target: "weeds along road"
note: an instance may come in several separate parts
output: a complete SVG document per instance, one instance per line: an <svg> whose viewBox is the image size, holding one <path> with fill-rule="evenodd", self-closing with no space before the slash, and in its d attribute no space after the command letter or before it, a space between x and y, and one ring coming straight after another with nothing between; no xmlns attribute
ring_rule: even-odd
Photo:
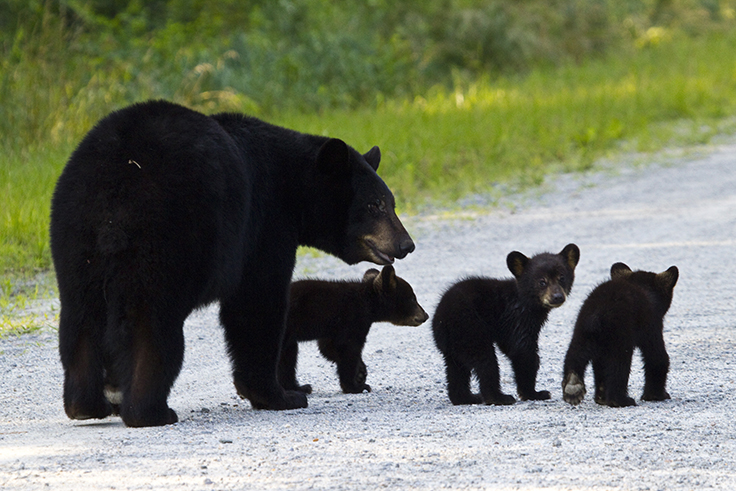
<svg viewBox="0 0 736 491"><path fill-rule="evenodd" d="M186 322L186 362L168 401L181 417L178 424L161 428L127 429L118 418L81 422L67 420L61 404L62 372L58 359L56 333L52 330L0 340L0 486L4 489L375 489L540 489L734 489L736 485L736 373L736 281L736 144L726 144L683 157L663 159L653 165L550 179L539 193L511 197L503 206L405 218L405 223L417 242L417 251L396 264L397 274L410 282L430 316L446 286L466 274L506 276L505 256L514 249L529 254L545 250L556 252L572 241L582 252L569 302L552 312L540 340L541 367L536 387L552 391L550 402L520 402L508 407L481 406L453 407L446 396L443 363L433 344L429 323L414 328L375 324L363 352L373 393L342 395L333 366L320 357L313 342L301 345L299 380L314 387L307 409L282 412L256 411L235 396L215 306L197 312ZM673 400L620 409L596 406L589 394L580 406L573 408L561 400L562 363L578 308L590 290L607 277L611 265L619 260L636 269L662 271L674 264L681 269L672 307L665 320L665 338L672 363L667 387ZM296 277L358 278L370 265L349 267L332 258L307 256L300 259ZM638 399L644 382L638 356L633 365L629 392ZM500 356L503 390L516 392L508 361Z"/></svg>

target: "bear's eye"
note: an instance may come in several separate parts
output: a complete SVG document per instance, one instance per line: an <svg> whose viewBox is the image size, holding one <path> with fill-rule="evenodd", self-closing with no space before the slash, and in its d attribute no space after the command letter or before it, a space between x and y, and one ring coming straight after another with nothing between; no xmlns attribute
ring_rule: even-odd
<svg viewBox="0 0 736 491"><path fill-rule="evenodd" d="M540 279L539 282L539 286L543 288L547 286L547 280L545 279Z"/></svg>
<svg viewBox="0 0 736 491"><path fill-rule="evenodd" d="M375 215L386 212L385 211L385 203L380 199L376 199L376 200L368 204L368 208L371 213Z"/></svg>
<svg viewBox="0 0 736 491"><path fill-rule="evenodd" d="M564 282L565 278L565 276L564 275L560 275L558 279L559 282L562 283Z"/></svg>

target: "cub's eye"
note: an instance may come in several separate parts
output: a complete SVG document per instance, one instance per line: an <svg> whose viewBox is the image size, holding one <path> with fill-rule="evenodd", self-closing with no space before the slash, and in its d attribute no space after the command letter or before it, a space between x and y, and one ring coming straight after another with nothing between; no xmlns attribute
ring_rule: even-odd
<svg viewBox="0 0 736 491"><path fill-rule="evenodd" d="M539 282L539 286L543 288L547 286L547 284L548 284L546 279L540 279Z"/></svg>
<svg viewBox="0 0 736 491"><path fill-rule="evenodd" d="M558 279L558 282L563 283L565 279L565 276L564 275L560 275Z"/></svg>

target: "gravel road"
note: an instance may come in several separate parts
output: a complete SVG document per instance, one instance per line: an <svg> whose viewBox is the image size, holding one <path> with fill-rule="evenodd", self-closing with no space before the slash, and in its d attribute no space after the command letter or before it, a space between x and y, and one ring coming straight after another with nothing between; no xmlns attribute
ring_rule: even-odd
<svg viewBox="0 0 736 491"><path fill-rule="evenodd" d="M398 327L382 323L373 326L364 353L373 393L342 395L333 366L319 355L313 342L301 345L299 380L314 387L307 409L280 412L255 410L235 395L215 306L194 313L187 321L185 364L168 400L181 422L162 428L128 429L119 418L82 422L67 420L62 407L62 370L58 359L56 331L0 339L0 487L4 489L183 489L187 490L348 489L624 489L649 490L736 489L736 359L736 260L736 144L727 143L684 156L663 158L653 164L551 178L538 192L514 196L495 208L480 206L403 218L418 250L396 265L397 273L410 282L430 316L446 286L464 275L510 276L504 265L507 252L559 252L569 241L577 244L582 252L569 302L552 312L540 338L541 367L536 388L552 391L551 401L519 402L512 406L451 406L446 394L443 363L434 346L429 321L420 327ZM619 260L636 269L660 271L676 264L681 275L665 325L665 339L672 362L667 386L673 400L617 409L597 406L589 396L576 408L563 402L561 388L562 363L579 305L594 286L607 278L610 266ZM299 261L296 277L359 278L370 265L346 266L332 257L305 257ZM630 393L639 400L644 381L638 355L631 370ZM500 357L503 390L516 393L507 359Z"/></svg>

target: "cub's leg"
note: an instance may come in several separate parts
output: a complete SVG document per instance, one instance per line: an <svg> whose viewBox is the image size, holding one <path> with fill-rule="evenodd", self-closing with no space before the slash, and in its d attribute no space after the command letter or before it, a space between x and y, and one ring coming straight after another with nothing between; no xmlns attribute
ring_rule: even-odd
<svg viewBox="0 0 736 491"><path fill-rule="evenodd" d="M574 337L568 350L565 357L563 372L563 381L562 385L563 399L570 404L576 405L582 402L587 391L584 380L587 366L590 361L590 355L589 351L584 344ZM598 371L595 372L596 382L596 392L598 385Z"/></svg>
<svg viewBox="0 0 736 491"><path fill-rule="evenodd" d="M476 359L474 369L478 378L481 396L484 404L491 405L509 405L517 402L513 396L503 393L500 388L500 379L499 366L495 350L492 346L484 360L480 360Z"/></svg>
<svg viewBox="0 0 736 491"><path fill-rule="evenodd" d="M296 373L299 349L297 339L288 339L283 343L279 364L279 371L278 378L279 382L284 389L298 391L308 394L312 392L312 387L308 384L300 386L296 378Z"/></svg>
<svg viewBox="0 0 736 491"><path fill-rule="evenodd" d="M640 348L644 362L645 379L645 383L642 400L649 401L662 401L671 398L665 388L669 367L669 359L661 334L658 337L647 343L643 343Z"/></svg>
<svg viewBox="0 0 736 491"><path fill-rule="evenodd" d="M365 338L361 339L343 339L339 341L332 338L322 338L318 340L318 347L322 355L327 359L336 363L338 375L340 380L341 387L344 393L354 393L371 392L371 387L365 383L367 378L367 368L362 359L362 352L365 342Z"/></svg>
<svg viewBox="0 0 736 491"><path fill-rule="evenodd" d="M540 363L540 360L535 347L520 351L510 356L517 386L517 392L521 400L547 400L551 398L550 391L535 391L536 379Z"/></svg>
<svg viewBox="0 0 736 491"><path fill-rule="evenodd" d="M453 405L482 404L484 399L478 394L473 394L470 389L471 373L471 369L455 358L447 354L444 355L445 360L448 392L449 397Z"/></svg>
<svg viewBox="0 0 736 491"><path fill-rule="evenodd" d="M604 356L600 363L603 368L603 382L604 392L603 399L597 403L613 407L623 407L636 405L634 399L628 396L628 383L631 365L631 351L625 352L618 350Z"/></svg>

